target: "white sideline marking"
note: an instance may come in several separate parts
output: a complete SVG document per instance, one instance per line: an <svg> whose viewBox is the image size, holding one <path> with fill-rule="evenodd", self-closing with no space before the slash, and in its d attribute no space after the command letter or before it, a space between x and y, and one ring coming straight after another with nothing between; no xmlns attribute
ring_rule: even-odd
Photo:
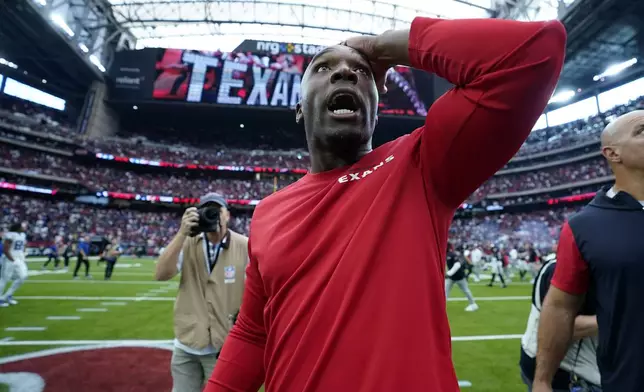
<svg viewBox="0 0 644 392"><path fill-rule="evenodd" d="M158 282L150 280L151 281L119 281L89 280L62 280L30 279L25 281L25 284L44 283L64 283L87 284L108 284L112 285L119 284L128 284L132 285L134 284L139 285L143 284L158 285L167 285L167 283Z"/></svg>
<svg viewBox="0 0 644 392"><path fill-rule="evenodd" d="M472 383L469 381L465 381L465 380L463 381L458 381L459 388L460 387L465 387L463 388L472 387Z"/></svg>
<svg viewBox="0 0 644 392"><path fill-rule="evenodd" d="M6 337L2 339L0 339L0 342L6 342L10 341L14 339L13 337Z"/></svg>
<svg viewBox="0 0 644 392"><path fill-rule="evenodd" d="M475 297L476 302L477 301L503 301L524 300L529 300L532 298L529 296L505 296L503 297ZM454 297L452 298L448 298L448 301L467 301L467 297Z"/></svg>
<svg viewBox="0 0 644 392"><path fill-rule="evenodd" d="M123 260L128 260L128 262L122 262L122 264L139 264L142 262L156 262L158 258L154 257L150 257L138 258L135 259L131 257L125 256ZM25 259L27 263L34 263L47 261L49 257L29 257ZM89 261L97 261L99 258L99 256L89 256ZM59 256L61 263L65 259L61 256ZM75 264L75 255L73 258ZM136 263L132 263L132 261L136 261ZM70 258L70 262L73 260ZM118 262L121 263L121 261Z"/></svg>
<svg viewBox="0 0 644 392"><path fill-rule="evenodd" d="M5 328L5 331L44 331L48 328L44 327L9 327Z"/></svg>
<svg viewBox="0 0 644 392"><path fill-rule="evenodd" d="M130 345L146 345L173 344L174 340L30 340L28 341L16 341L4 342L0 341L0 346L41 346L54 345L69 346L92 345L121 345L125 346Z"/></svg>
<svg viewBox="0 0 644 392"><path fill-rule="evenodd" d="M91 296L17 296L16 299L21 300L65 300L108 301L174 301L176 296L156 296L156 293L148 292L137 294L137 297L113 297ZM475 301L500 301L529 300L530 296L509 296L505 297L475 297ZM454 297L447 300L459 302L467 301L467 298L463 297Z"/></svg>
<svg viewBox="0 0 644 392"><path fill-rule="evenodd" d="M106 312L109 310L105 308L80 308L75 310L78 312Z"/></svg>
<svg viewBox="0 0 644 392"><path fill-rule="evenodd" d="M113 297L91 296L18 296L14 299L23 300L57 300L92 301L175 301L175 297Z"/></svg>
<svg viewBox="0 0 644 392"><path fill-rule="evenodd" d="M50 320L79 320L82 318L79 316L49 316L45 319Z"/></svg>
<svg viewBox="0 0 644 392"><path fill-rule="evenodd" d="M160 345L173 344L174 340L25 340L21 341L0 341L0 346L44 346L49 345L72 346L89 345L126 346L130 345L134 346L149 345ZM522 335L484 335L482 336L474 336L452 337L452 341L473 341L494 340L517 339L521 338ZM3 362L0 359L0 364Z"/></svg>
<svg viewBox="0 0 644 392"><path fill-rule="evenodd" d="M123 306L127 305L127 302L101 302L101 305L104 306Z"/></svg>
<svg viewBox="0 0 644 392"><path fill-rule="evenodd" d="M158 293L149 292L146 292L142 293L137 293L136 296L139 297L149 297L151 298L156 296L157 294Z"/></svg>
<svg viewBox="0 0 644 392"><path fill-rule="evenodd" d="M515 334L513 335L490 335L474 336L470 336L452 337L452 341L475 341L498 340L521 339L523 335L521 334Z"/></svg>

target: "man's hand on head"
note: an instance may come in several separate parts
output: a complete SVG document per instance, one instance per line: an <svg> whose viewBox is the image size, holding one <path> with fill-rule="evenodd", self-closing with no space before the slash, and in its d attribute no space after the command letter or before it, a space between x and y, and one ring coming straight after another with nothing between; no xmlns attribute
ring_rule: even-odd
<svg viewBox="0 0 644 392"><path fill-rule="evenodd" d="M385 94L387 92L386 83L386 74L391 65L386 62L381 60L378 48L377 37L375 36L357 36L348 39L340 44L346 46L347 46L361 53L366 58L370 65L373 73L378 90L381 94Z"/></svg>
<svg viewBox="0 0 644 392"><path fill-rule="evenodd" d="M409 65L409 57L408 53L409 41L409 30L391 30L377 36L358 36L350 38L340 44L353 48L366 57L372 68L379 91L383 94L387 92L386 84L386 75L389 68L396 65Z"/></svg>

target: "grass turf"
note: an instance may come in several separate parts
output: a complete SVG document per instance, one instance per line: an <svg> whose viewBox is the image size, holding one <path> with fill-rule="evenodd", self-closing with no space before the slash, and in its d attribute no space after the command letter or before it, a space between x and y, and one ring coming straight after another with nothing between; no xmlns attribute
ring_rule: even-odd
<svg viewBox="0 0 644 392"><path fill-rule="evenodd" d="M15 295L20 302L18 306L0 309L0 340L10 337L15 341L119 340L126 339L169 340L173 339L172 324L172 311L177 279L169 282L157 282L153 281L154 261L145 259L123 259L118 263L111 281L102 281L103 266L97 267L95 262L90 263L94 280L73 280L71 271L66 273L50 272L32 276ZM531 286L527 284L515 284L505 289L497 287L489 288L482 284L473 284L471 288L475 296L479 298L480 311L469 313L464 311L465 301L450 301L447 308L453 337L466 337L488 335L515 335L523 333L529 309ZM464 390L476 392L516 391L525 389L518 375L519 339L511 339L456 341L452 342L454 362L459 379L470 381L473 386ZM50 349L58 346L53 341L51 345L0 345L0 357ZM46 331L4 331L8 327L46 327ZM86 300L29 299L35 297L91 297ZM81 316L81 320L47 320L47 316ZM105 308L108 312L77 312L83 308ZM43 263L29 262L29 270L37 273ZM456 299L464 297L458 288L454 288L451 297ZM145 297L158 300L131 300L136 297ZM125 305L111 305L104 302L125 302ZM110 297L131 297L132 299L110 299Z"/></svg>

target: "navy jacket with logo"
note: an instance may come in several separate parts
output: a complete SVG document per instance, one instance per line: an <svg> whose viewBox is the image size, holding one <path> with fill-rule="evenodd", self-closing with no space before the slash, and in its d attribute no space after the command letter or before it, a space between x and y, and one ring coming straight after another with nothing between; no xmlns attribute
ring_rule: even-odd
<svg viewBox="0 0 644 392"><path fill-rule="evenodd" d="M644 358L641 353L644 348L644 285L641 280L644 275L644 206L624 191L611 198L606 196L607 187L598 192L589 205L573 216L563 227L559 244L555 274L551 284L564 291L576 295L587 294L589 301L595 301L599 330L599 345L597 354L603 390L609 392L644 391Z"/></svg>

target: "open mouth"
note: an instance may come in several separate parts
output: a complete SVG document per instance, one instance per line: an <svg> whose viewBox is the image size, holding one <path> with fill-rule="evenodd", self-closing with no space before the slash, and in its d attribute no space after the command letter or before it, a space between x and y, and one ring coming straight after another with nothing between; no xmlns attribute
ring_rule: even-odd
<svg viewBox="0 0 644 392"><path fill-rule="evenodd" d="M355 95L348 93L340 92L332 96L328 103L328 110L337 115L348 115L353 114L359 110L359 106L357 98Z"/></svg>

